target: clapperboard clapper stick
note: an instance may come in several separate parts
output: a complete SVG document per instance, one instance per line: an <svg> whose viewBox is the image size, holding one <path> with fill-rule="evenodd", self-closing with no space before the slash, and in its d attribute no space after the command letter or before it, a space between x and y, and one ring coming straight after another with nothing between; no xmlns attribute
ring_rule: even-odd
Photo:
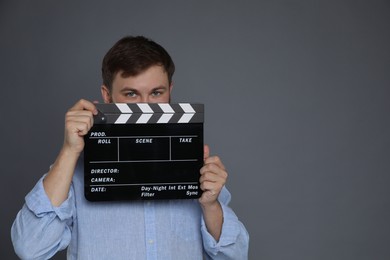
<svg viewBox="0 0 390 260"><path fill-rule="evenodd" d="M85 137L84 160L84 178L85 196L87 200L92 201L171 199L193 199L202 196L199 183L200 170L203 165L203 136L204 104L180 103L176 104L160 103L156 104L138 103L112 103L110 104L96 104L99 113L94 118L94 125Z"/></svg>

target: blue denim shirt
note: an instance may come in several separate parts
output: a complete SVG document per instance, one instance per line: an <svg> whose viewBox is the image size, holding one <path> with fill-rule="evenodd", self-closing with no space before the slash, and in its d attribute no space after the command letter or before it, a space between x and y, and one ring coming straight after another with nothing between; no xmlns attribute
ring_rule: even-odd
<svg viewBox="0 0 390 260"><path fill-rule="evenodd" d="M24 205L18 214L11 229L11 235L15 251L21 259L49 259L59 251L68 247L67 259L113 259L117 260L126 259L146 259L150 260L159 259L167 260L172 259L230 259L239 260L248 258L248 252L249 236L245 228L228 205L231 196L227 189L223 188L219 200L222 206L224 219L221 237L218 242L209 234L204 222L198 200L135 201L119 202L89 202L84 198L83 164L78 162L67 200L58 207L52 205L43 188L43 176L38 182L31 192L26 196Z"/></svg>

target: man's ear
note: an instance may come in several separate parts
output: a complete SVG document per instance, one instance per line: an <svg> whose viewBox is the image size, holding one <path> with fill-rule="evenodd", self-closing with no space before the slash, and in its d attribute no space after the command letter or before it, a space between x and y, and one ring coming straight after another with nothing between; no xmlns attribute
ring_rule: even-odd
<svg viewBox="0 0 390 260"><path fill-rule="evenodd" d="M104 103L111 103L111 98L109 89L104 85L102 85L101 88L101 92Z"/></svg>
<svg viewBox="0 0 390 260"><path fill-rule="evenodd" d="M170 94L171 94L173 87L173 80L170 84L169 88Z"/></svg>
<svg viewBox="0 0 390 260"><path fill-rule="evenodd" d="M171 103L172 92L173 86L173 82L171 82L169 88L169 98L168 103Z"/></svg>

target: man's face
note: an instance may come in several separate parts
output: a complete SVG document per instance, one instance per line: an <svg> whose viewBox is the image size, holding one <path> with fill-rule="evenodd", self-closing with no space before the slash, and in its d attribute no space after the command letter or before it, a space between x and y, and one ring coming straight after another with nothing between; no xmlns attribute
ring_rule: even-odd
<svg viewBox="0 0 390 260"><path fill-rule="evenodd" d="M169 83L168 76L162 66L157 66L157 65L149 68L138 75L124 78L121 75L121 70L114 78L111 91L109 91L107 87L103 85L101 90L103 99L105 103L170 103L170 94L172 87Z"/></svg>

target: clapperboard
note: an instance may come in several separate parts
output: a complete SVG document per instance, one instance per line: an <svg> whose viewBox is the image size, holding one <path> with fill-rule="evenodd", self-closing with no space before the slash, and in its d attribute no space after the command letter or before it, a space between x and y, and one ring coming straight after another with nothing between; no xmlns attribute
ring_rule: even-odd
<svg viewBox="0 0 390 260"><path fill-rule="evenodd" d="M96 104L98 115L94 117L94 125L85 137L84 160L84 178L85 196L87 200L92 201L172 199L192 199L200 197L201 191L199 182L200 170L203 165L203 134L204 108L203 104L180 103L176 104L160 103L156 104L138 103L129 104L121 103L113 103L109 104Z"/></svg>

